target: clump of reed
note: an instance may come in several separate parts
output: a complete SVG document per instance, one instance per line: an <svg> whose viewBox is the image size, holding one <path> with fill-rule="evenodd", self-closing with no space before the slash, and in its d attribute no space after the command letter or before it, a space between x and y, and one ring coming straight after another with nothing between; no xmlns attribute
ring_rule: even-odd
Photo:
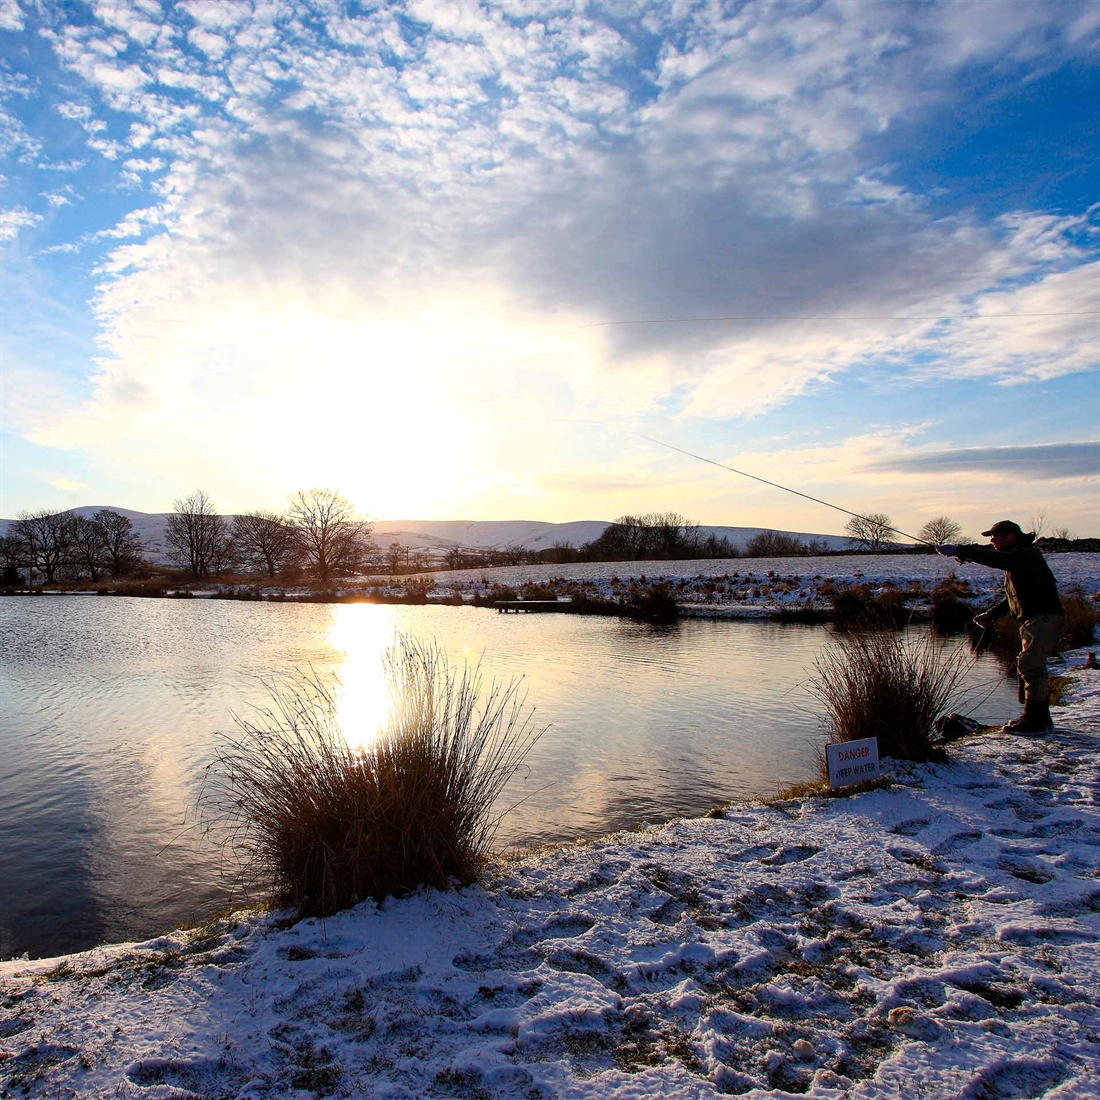
<svg viewBox="0 0 1100 1100"><path fill-rule="evenodd" d="M967 580L958 578L953 572L933 587L931 595L931 620L935 629L942 633L953 633L965 630L971 625L975 609L971 601L973 592Z"/></svg>
<svg viewBox="0 0 1100 1100"><path fill-rule="evenodd" d="M1069 589L1062 595L1061 600L1065 615L1065 626L1061 646L1066 649L1082 647L1095 641L1095 630L1097 622L1097 606L1085 593L1081 587L1076 586Z"/></svg>
<svg viewBox="0 0 1100 1100"><path fill-rule="evenodd" d="M1077 585L1060 594L1065 618L1063 633L1058 646L1059 650L1073 649L1089 645L1096 640L1096 627L1098 616L1096 603ZM988 646L1002 662L1007 671L1013 671L1021 643L1019 621L1007 614L996 618L989 630L980 634L974 643L978 646Z"/></svg>
<svg viewBox="0 0 1100 1100"><path fill-rule="evenodd" d="M936 718L947 711L956 694L962 670L962 654L948 655L932 636L919 638L885 629L845 632L816 660L809 686L825 705L824 726L827 744L877 737L880 755L919 762L944 759L943 749L937 745Z"/></svg>
<svg viewBox="0 0 1100 1100"><path fill-rule="evenodd" d="M672 623L679 618L680 610L671 588L666 582L654 582L649 584L632 585L624 605L630 615L653 623L662 624Z"/></svg>
<svg viewBox="0 0 1100 1100"><path fill-rule="evenodd" d="M366 899L407 894L422 886L442 888L476 882L503 812L497 800L538 737L516 680L483 691L477 667L451 668L440 648L399 636L383 660L391 700L387 728L368 748L357 747L339 726L334 688L310 674L268 684L270 704L250 718L236 718L236 731L223 737L209 771L203 797L208 823L228 829L227 838L251 879L268 885L275 903L296 905L302 915L327 915Z"/></svg>
<svg viewBox="0 0 1100 1100"><path fill-rule="evenodd" d="M887 586L876 592L869 584L840 584L828 583L821 586L822 595L830 600L833 621L841 628L903 627L911 616L905 602L906 593L897 587Z"/></svg>

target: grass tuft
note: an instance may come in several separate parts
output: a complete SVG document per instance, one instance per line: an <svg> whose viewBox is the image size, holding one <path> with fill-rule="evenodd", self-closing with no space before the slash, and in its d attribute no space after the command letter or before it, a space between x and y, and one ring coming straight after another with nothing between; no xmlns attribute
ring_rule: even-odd
<svg viewBox="0 0 1100 1100"><path fill-rule="evenodd" d="M810 687L824 703L826 742L830 744L876 736L880 755L919 762L944 759L943 749L936 744L935 719L949 708L961 676L962 654L948 657L933 637L920 639L883 629L845 633L817 659Z"/></svg>
<svg viewBox="0 0 1100 1100"><path fill-rule="evenodd" d="M1065 615L1065 626L1061 646L1065 649L1079 648L1095 641L1095 630L1097 622L1097 607L1093 600L1089 599L1081 587L1072 587L1063 594L1061 599Z"/></svg>
<svg viewBox="0 0 1100 1100"><path fill-rule="evenodd" d="M209 823L228 827L230 843L253 876L270 885L276 903L296 905L302 915L327 915L366 899L407 894L422 886L441 888L476 881L502 815L496 801L539 735L514 679L505 686L494 683L480 699L478 668L452 669L437 644L427 645L399 636L383 662L392 701L387 730L369 749L355 749L338 726L333 690L315 677L300 676L268 686L271 702L253 721L237 718L237 731L222 738L203 795Z"/></svg>

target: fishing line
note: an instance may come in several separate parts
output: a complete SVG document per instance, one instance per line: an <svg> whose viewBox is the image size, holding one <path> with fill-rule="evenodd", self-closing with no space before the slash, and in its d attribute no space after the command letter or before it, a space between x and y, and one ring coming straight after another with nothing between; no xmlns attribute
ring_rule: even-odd
<svg viewBox="0 0 1100 1100"><path fill-rule="evenodd" d="M581 329L600 327L625 326L655 324L678 324L738 321L889 321L907 322L978 321L1023 318L1099 316L1099 310L1076 311L1029 312L964 316L954 315L730 315L707 317L684 317L616 320L588 323L577 327Z"/></svg>
<svg viewBox="0 0 1100 1100"><path fill-rule="evenodd" d="M852 517L872 523L877 530L893 532L924 546L935 546L936 544L894 527L871 520L865 516L811 495L748 472L744 471L638 432L636 434L650 442L693 458L795 495L838 511Z"/></svg>

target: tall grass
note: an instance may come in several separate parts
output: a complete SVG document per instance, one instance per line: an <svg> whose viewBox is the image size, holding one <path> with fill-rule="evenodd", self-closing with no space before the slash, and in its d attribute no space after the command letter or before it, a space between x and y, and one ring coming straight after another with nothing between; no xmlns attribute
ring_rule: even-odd
<svg viewBox="0 0 1100 1100"><path fill-rule="evenodd" d="M911 614L905 603L905 593L900 589L887 587L877 592L869 584L840 584L828 583L823 585L821 591L830 600L833 620L840 628L869 629L890 627L901 628L909 621Z"/></svg>
<svg viewBox="0 0 1100 1100"><path fill-rule="evenodd" d="M236 731L223 737L210 770L204 800L209 820L228 828L230 843L253 877L269 886L276 903L297 905L301 914L327 915L365 899L407 894L421 886L444 887L476 881L503 813L497 800L538 737L516 680L482 689L477 667L451 668L437 644L425 645L400 636L382 662L391 696L387 730L368 748L353 748L355 731L340 730L333 689L314 676L300 676L268 685L270 704L248 719L236 718Z"/></svg>
<svg viewBox="0 0 1100 1100"><path fill-rule="evenodd" d="M1061 644L1063 648L1076 648L1090 644L1095 640L1095 630L1097 622L1097 607L1095 602L1087 597L1083 589L1077 585L1068 589L1062 596L1062 602L1065 614L1065 629Z"/></svg>
<svg viewBox="0 0 1100 1100"><path fill-rule="evenodd" d="M877 736L880 755L915 761L942 759L944 753L936 744L935 719L947 710L957 692L964 658L960 650L949 656L932 636L919 638L885 629L843 633L817 660L809 686L825 705L824 725L827 744Z"/></svg>

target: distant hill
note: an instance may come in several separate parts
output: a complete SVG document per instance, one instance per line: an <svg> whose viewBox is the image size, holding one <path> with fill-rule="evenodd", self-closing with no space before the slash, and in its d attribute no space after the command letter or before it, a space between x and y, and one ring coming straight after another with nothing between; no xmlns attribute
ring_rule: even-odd
<svg viewBox="0 0 1100 1100"><path fill-rule="evenodd" d="M556 545L567 543L577 547L598 537L611 521L589 520L558 523L524 520L475 521L402 519L375 521L373 537L382 549L395 541L410 549L442 552L455 547L472 550L503 549L515 547L536 551L549 549ZM77 514L89 517L103 508L109 508L129 518L149 560L160 565L168 563L165 541L166 513L153 514L104 505L73 508ZM772 528L701 525L702 534L727 539L740 550L756 535ZM814 540L830 549L845 549L849 542L844 536L785 532L807 542ZM0 535L5 534L10 520L0 519Z"/></svg>

